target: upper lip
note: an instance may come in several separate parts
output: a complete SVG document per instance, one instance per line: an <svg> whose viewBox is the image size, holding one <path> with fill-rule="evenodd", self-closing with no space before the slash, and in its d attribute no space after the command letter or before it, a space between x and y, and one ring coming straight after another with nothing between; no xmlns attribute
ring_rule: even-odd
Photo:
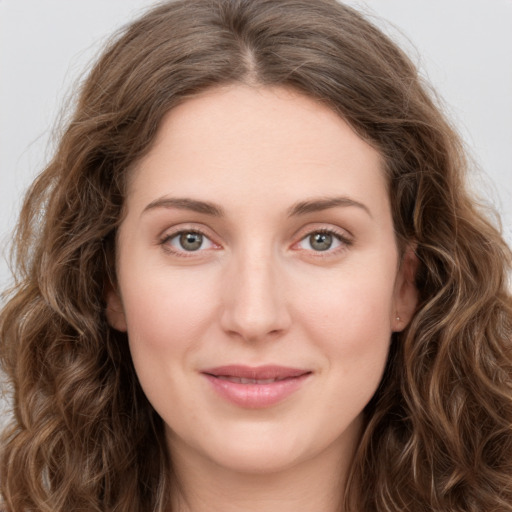
<svg viewBox="0 0 512 512"><path fill-rule="evenodd" d="M239 365L226 365L202 370L202 373L218 377L234 377L238 378L259 380L274 379L282 379L298 377L312 372L310 370L274 365L253 366Z"/></svg>

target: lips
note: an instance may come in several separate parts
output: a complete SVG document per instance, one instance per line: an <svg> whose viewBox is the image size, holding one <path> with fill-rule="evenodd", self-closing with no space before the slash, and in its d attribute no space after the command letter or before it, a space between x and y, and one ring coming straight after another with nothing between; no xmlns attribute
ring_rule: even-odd
<svg viewBox="0 0 512 512"><path fill-rule="evenodd" d="M224 399L238 406L252 409L270 407L279 403L298 391L311 374L310 370L271 365L256 367L237 365L230 365L203 370L202 374L210 384L215 392Z"/></svg>

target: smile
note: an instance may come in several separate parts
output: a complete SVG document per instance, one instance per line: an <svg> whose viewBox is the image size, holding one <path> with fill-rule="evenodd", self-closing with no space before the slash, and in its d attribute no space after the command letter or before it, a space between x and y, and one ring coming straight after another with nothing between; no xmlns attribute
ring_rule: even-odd
<svg viewBox="0 0 512 512"><path fill-rule="evenodd" d="M201 372L218 396L240 407L253 409L270 407L281 402L301 388L312 372L308 370L277 366L270 366L252 367L235 365L209 369Z"/></svg>

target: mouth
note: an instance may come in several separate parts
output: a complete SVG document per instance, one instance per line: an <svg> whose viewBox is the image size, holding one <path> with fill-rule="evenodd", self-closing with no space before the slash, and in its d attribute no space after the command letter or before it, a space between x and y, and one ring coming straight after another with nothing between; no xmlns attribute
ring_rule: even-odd
<svg viewBox="0 0 512 512"><path fill-rule="evenodd" d="M216 393L229 402L240 407L252 409L270 407L281 402L300 389L311 374L310 370L271 365L256 367L252 367L240 365L231 365L208 369L201 372Z"/></svg>
<svg viewBox="0 0 512 512"><path fill-rule="evenodd" d="M246 378L242 378L230 376L226 376L222 375L218 376L212 375L212 376L222 380L225 380L231 382L243 384L269 384L283 380L287 379L285 378L264 379Z"/></svg>

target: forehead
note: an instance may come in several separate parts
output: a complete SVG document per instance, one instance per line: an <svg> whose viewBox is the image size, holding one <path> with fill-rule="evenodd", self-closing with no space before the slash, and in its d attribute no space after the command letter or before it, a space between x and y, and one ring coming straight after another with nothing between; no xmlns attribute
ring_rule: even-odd
<svg viewBox="0 0 512 512"><path fill-rule="evenodd" d="M356 199L365 199L373 187L376 196L387 196L381 155L357 135L343 119L330 109L311 98L289 89L236 85L215 88L186 101L169 112L163 119L152 148L135 168L129 194L144 195L146 201L154 200L156 195L177 191L188 196L202 194L229 199L259 196L268 200L277 196L295 201L299 195L354 194Z"/></svg>

